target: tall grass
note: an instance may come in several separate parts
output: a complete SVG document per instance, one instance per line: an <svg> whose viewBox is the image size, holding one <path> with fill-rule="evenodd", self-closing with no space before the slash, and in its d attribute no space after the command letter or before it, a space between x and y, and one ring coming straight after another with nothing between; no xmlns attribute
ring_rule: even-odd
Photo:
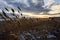
<svg viewBox="0 0 60 40"><path fill-rule="evenodd" d="M15 10L13 8L11 10L13 12L14 15L12 15L16 17L16 19L13 20L4 12L4 10L2 10L2 14L0 14L0 16L2 16L5 19L5 21L2 21L0 22L0 31L8 30L9 31L14 33L22 33L23 31L29 31L29 30L39 30L41 34L47 34L56 31L56 30L59 30L58 35L60 35L59 33L60 33L60 30L59 29L60 29L60 22L58 22L54 20L50 20L48 19L48 20L45 20L45 19L41 20L42 18L30 18L28 19L28 18L25 18L26 17L22 18L21 19L16 17L15 13L14 14ZM6 20L6 18L11 19L11 20ZM21 11L20 8L18 7L20 12ZM2 15L2 14L4 14ZM22 14L21 15L22 16ZM5 17L7 17L5 18ZM3 16L4 15L4 16Z"/></svg>

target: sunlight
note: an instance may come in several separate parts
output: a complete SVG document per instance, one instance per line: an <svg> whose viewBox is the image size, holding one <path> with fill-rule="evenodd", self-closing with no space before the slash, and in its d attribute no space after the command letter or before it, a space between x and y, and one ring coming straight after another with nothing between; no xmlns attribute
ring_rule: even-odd
<svg viewBox="0 0 60 40"><path fill-rule="evenodd" d="M55 17L59 17L60 15L60 14L56 15L35 15L34 13L30 13L24 12L23 15L34 18L44 18Z"/></svg>
<svg viewBox="0 0 60 40"><path fill-rule="evenodd" d="M23 15L25 15L29 17L38 18L49 18L49 15L36 15L32 13L28 13L24 12Z"/></svg>

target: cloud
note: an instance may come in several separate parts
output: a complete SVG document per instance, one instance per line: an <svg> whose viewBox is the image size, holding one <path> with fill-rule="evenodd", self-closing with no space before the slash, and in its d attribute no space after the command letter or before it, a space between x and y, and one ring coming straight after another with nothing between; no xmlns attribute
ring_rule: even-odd
<svg viewBox="0 0 60 40"><path fill-rule="evenodd" d="M7 3L6 2L2 0L1 2L0 0L0 8L1 8L7 5Z"/></svg>
<svg viewBox="0 0 60 40"><path fill-rule="evenodd" d="M60 4L56 3L59 1L57 0L43 0L45 1L45 5L43 6L47 9L51 9L50 10L49 12L46 12L46 14L59 14L60 12ZM45 12L44 13L45 15Z"/></svg>
<svg viewBox="0 0 60 40"><path fill-rule="evenodd" d="M52 14L50 15L54 14L52 15L60 14L60 4L58 4L56 0L43 0L45 1L45 5L43 6L47 9L51 9L47 12L43 12L42 14L46 14L44 13L48 14Z"/></svg>
<svg viewBox="0 0 60 40"><path fill-rule="evenodd" d="M52 5L51 4L55 3L55 0L44 0L45 5L43 5L47 8L48 8Z"/></svg>
<svg viewBox="0 0 60 40"><path fill-rule="evenodd" d="M7 7L12 7L17 8L15 7L20 6L22 10L22 11L26 11L27 13L27 11L32 12L40 12L40 10L44 11L41 9L44 9L41 4L43 3L38 3L41 1L34 0L36 1L32 0L1 0L0 3L1 7L0 5L0 9L2 6L2 8Z"/></svg>
<svg viewBox="0 0 60 40"><path fill-rule="evenodd" d="M17 6L21 6L20 7L22 10L22 12L28 12L26 13L30 12L35 14L39 14L41 13L39 12L43 12L41 14L44 14L47 13L45 14L53 12L53 11L51 11L54 7L53 4L54 6L53 2L54 4L55 2L55 0L44 0L45 1L45 5L43 4L43 0L41 1L39 0L0 0L0 9L4 8L5 7L9 8L10 7L14 8L15 10ZM52 7L51 10L48 8L50 7ZM54 12L56 10L58 9L55 9L54 8ZM47 8L42 7L44 6L47 7ZM59 11L60 9L58 7ZM53 5L51 6L52 3ZM56 8L57 8L57 7L56 6Z"/></svg>
<svg viewBox="0 0 60 40"><path fill-rule="evenodd" d="M6 7L13 7L13 5L7 3L7 1L1 0L0 3L0 9L4 9Z"/></svg>
<svg viewBox="0 0 60 40"><path fill-rule="evenodd" d="M60 5L59 4L55 4L51 6L52 11L47 12L50 14L59 14L60 12Z"/></svg>

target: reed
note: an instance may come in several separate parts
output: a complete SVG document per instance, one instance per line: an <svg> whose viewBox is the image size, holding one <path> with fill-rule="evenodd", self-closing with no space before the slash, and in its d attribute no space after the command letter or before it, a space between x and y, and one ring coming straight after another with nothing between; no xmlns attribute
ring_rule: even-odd
<svg viewBox="0 0 60 40"><path fill-rule="evenodd" d="M60 36L60 22L56 21L52 19L53 20L44 20L46 19L40 20L43 18L28 18L30 19L23 17L23 18L19 19L21 18L17 18L13 20L11 20L1 21L0 24L0 32L6 30L7 30L16 34L16 33L20 33L20 34L25 31L36 30L40 32L40 34L44 34L43 35L51 33L55 33L56 32L54 31L59 32L55 34L59 35L57 37L59 36L60 38L59 34ZM2 14L0 14L0 17L1 15L4 19L9 18L10 20L10 17L3 11L5 10L2 10ZM15 12L14 14L15 11L12 7L11 11L14 13L13 17L14 15L16 18ZM19 10L20 10L20 9L19 8ZM59 31L57 31L57 30L58 30Z"/></svg>
<svg viewBox="0 0 60 40"><path fill-rule="evenodd" d="M22 11L20 7L18 5L17 9L18 7L18 13L22 14L20 15L23 16L22 12L20 11Z"/></svg>
<svg viewBox="0 0 60 40"><path fill-rule="evenodd" d="M5 10L9 11L8 8L5 8Z"/></svg>
<svg viewBox="0 0 60 40"><path fill-rule="evenodd" d="M11 19L4 11L3 9L2 12L2 13L5 18L6 19L10 19L11 21Z"/></svg>

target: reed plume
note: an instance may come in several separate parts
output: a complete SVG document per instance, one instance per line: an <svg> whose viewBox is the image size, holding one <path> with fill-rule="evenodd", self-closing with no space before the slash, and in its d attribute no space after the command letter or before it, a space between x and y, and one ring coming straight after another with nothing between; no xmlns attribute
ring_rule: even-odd
<svg viewBox="0 0 60 40"><path fill-rule="evenodd" d="M0 16L3 18L1 19L5 19L5 18L0 12Z"/></svg>
<svg viewBox="0 0 60 40"><path fill-rule="evenodd" d="M19 15L23 16L22 11L21 13L21 8L18 6L17 8L19 9L18 12L22 14Z"/></svg>
<svg viewBox="0 0 60 40"><path fill-rule="evenodd" d="M15 12L13 8L11 8L11 11L14 13Z"/></svg>
<svg viewBox="0 0 60 40"><path fill-rule="evenodd" d="M13 13L12 15L16 17L17 19L18 17L19 16L15 15L14 11L15 13L15 11L12 7L11 10Z"/></svg>
<svg viewBox="0 0 60 40"><path fill-rule="evenodd" d="M11 10L13 13L12 15L15 16L15 12L14 14L15 11L12 7Z"/></svg>
<svg viewBox="0 0 60 40"><path fill-rule="evenodd" d="M9 11L6 7L5 10Z"/></svg>
<svg viewBox="0 0 60 40"><path fill-rule="evenodd" d="M5 18L12 19L5 13L2 9L2 12Z"/></svg>
<svg viewBox="0 0 60 40"><path fill-rule="evenodd" d="M18 6L17 8L21 11L21 8Z"/></svg>

